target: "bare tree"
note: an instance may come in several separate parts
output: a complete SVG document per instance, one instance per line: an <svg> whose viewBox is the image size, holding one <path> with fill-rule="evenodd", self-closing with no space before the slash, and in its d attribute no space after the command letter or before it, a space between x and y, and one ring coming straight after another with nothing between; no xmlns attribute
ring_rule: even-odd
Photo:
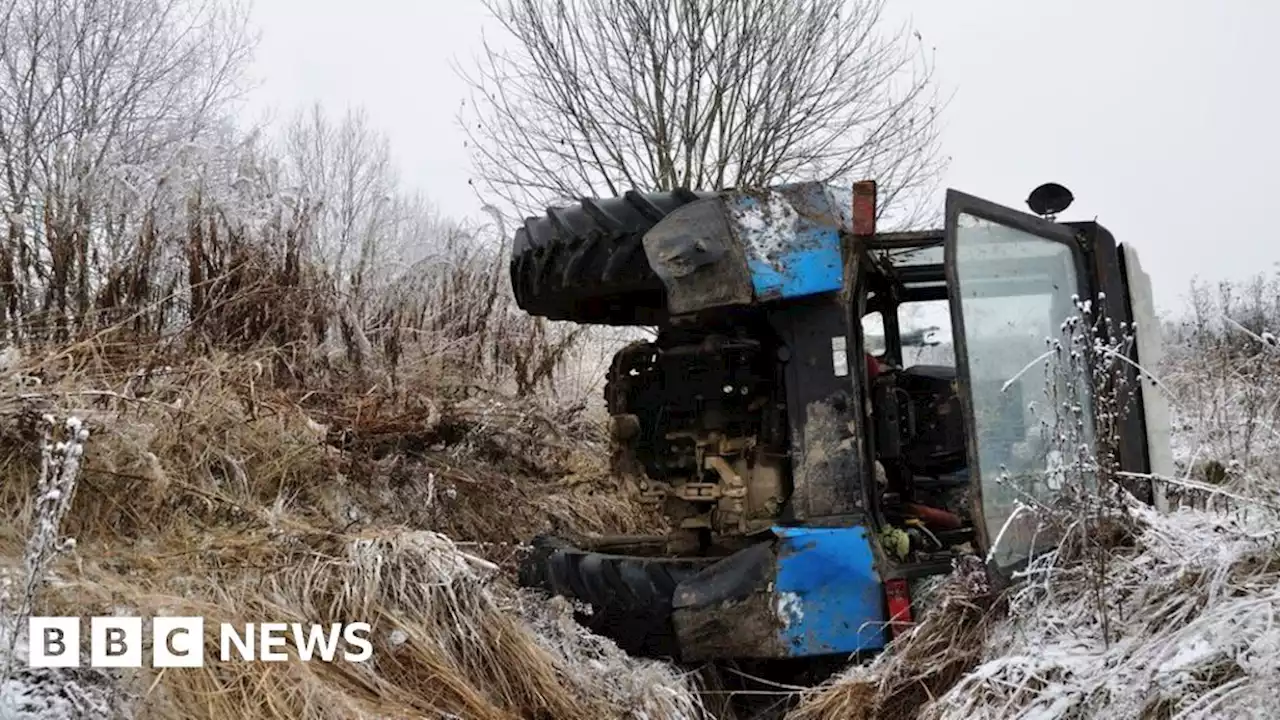
<svg viewBox="0 0 1280 720"><path fill-rule="evenodd" d="M642 189L750 187L781 181L877 178L885 205L903 211L930 186L942 164L938 150L932 68L916 34L904 29L885 32L885 0L484 0L510 37L510 50L489 45L467 78L473 89L472 107L464 115L479 190L526 214L549 202Z"/></svg>
<svg viewBox="0 0 1280 720"><path fill-rule="evenodd" d="M317 246L307 249L307 258L332 272L337 289L352 294L354 306L362 306L371 276L395 261L396 247L389 245L400 208L396 197L397 179L391 163L390 145L386 138L372 129L363 110L351 110L335 124L318 105L299 115L286 132L284 154L288 163L291 180L298 193L313 202L317 209L311 235Z"/></svg>
<svg viewBox="0 0 1280 720"><path fill-rule="evenodd" d="M237 95L238 83L253 46L242 3L216 0L13 0L0 13L0 200L7 215L8 232L0 254L0 318L11 332L16 319L40 310L62 333L69 313L84 318L91 307L90 285L96 271L94 257L118 255L124 231L119 225L120 202L139 201L139 193L118 191L145 181L186 144L194 142L221 118L220 111Z"/></svg>

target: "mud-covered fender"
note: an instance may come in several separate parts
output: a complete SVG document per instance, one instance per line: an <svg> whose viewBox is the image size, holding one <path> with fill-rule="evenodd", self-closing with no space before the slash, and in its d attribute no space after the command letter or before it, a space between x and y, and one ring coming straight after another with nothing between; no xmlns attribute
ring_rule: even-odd
<svg viewBox="0 0 1280 720"><path fill-rule="evenodd" d="M678 583L672 600L673 624L682 658L688 662L720 658L789 658L876 651L886 646L885 604L881 579L876 571L871 534L867 527L773 527L773 537L744 549Z"/></svg>
<svg viewBox="0 0 1280 720"><path fill-rule="evenodd" d="M666 288L669 313L679 315L723 306L761 303L837 291L843 287L841 235L851 231L851 193L820 183L803 183L756 191L725 191L678 208L652 227L642 240L648 262Z"/></svg>

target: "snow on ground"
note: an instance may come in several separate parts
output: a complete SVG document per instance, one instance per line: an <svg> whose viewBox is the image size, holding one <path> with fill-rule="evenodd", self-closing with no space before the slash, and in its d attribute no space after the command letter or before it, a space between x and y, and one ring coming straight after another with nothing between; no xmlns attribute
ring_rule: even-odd
<svg viewBox="0 0 1280 720"><path fill-rule="evenodd" d="M121 691L115 679L103 671L85 668L65 669L29 669L25 667L25 649L21 657L24 661L22 667L16 668L10 679L0 685L0 720L100 720L104 718L130 718L127 695Z"/></svg>
<svg viewBox="0 0 1280 720"><path fill-rule="evenodd" d="M15 577L22 575L0 566L0 720L66 720L112 718L130 718L129 699L116 678L107 671L85 668L54 669L50 668L29 668L27 640L24 627L19 633L15 616L3 610L13 604Z"/></svg>
<svg viewBox="0 0 1280 720"><path fill-rule="evenodd" d="M113 677L105 671L86 668L27 668L28 649L24 632L15 639L13 635L14 617L5 615L0 617L0 720L72 720L80 718L129 718L127 698ZM5 666L10 666L9 675L4 677Z"/></svg>
<svg viewBox="0 0 1280 720"><path fill-rule="evenodd" d="M563 598L557 597L546 601L529 592L519 592L515 609L533 631L537 643L560 660L564 666L573 668L576 678L586 686L599 689L607 694L611 706L624 709L631 720L697 720L703 717L701 705L693 692L690 679L669 663L630 657L609 639L591 633L573 618L574 607Z"/></svg>
<svg viewBox="0 0 1280 720"><path fill-rule="evenodd" d="M1254 508L1245 512L1215 513L1187 510L1165 515L1135 507L1139 530L1133 547L1117 549L1107 562L1105 574L1086 564L1053 568L1051 556L1030 571L1027 584L1012 599L1009 617L987 639L984 662L966 675L924 715L941 720L977 720L983 718L1022 718L1040 720L1099 717L1253 718L1274 717L1280 682L1280 517Z"/></svg>

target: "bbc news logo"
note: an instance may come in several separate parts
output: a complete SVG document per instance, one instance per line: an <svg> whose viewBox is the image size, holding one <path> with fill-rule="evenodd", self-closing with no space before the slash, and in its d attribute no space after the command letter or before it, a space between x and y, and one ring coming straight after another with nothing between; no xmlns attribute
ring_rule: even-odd
<svg viewBox="0 0 1280 720"><path fill-rule="evenodd" d="M294 657L305 662L316 661L333 662L340 658L348 662L366 662L373 654L370 624L357 622L346 624L263 623L238 625L223 622L219 626L219 658L224 662L249 661L286 662ZM142 617L91 617L89 621L90 667L135 668L144 666L144 623ZM151 651L149 657L152 667L163 668L202 667L205 663L204 617L153 617L150 622ZM82 619L78 617L30 617L28 634L29 667L66 668L81 666L81 639Z"/></svg>

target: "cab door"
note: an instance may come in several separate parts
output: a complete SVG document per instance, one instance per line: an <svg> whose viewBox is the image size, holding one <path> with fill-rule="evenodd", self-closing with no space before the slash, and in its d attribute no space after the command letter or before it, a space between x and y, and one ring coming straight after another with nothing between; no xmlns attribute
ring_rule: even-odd
<svg viewBox="0 0 1280 720"><path fill-rule="evenodd" d="M1064 490L1064 465L1078 458L1063 457L1062 447L1094 447L1093 401L1090 382L1071 381L1070 348L1059 354L1057 343L1070 344L1063 324L1080 312L1076 302L1095 296L1082 249L1071 228L949 189L947 194L944 259L957 367L957 389L965 419L971 491L971 509L979 545L996 574L1005 578L1035 555L1056 545L1053 528L1042 523L1036 510L1052 506Z"/></svg>

